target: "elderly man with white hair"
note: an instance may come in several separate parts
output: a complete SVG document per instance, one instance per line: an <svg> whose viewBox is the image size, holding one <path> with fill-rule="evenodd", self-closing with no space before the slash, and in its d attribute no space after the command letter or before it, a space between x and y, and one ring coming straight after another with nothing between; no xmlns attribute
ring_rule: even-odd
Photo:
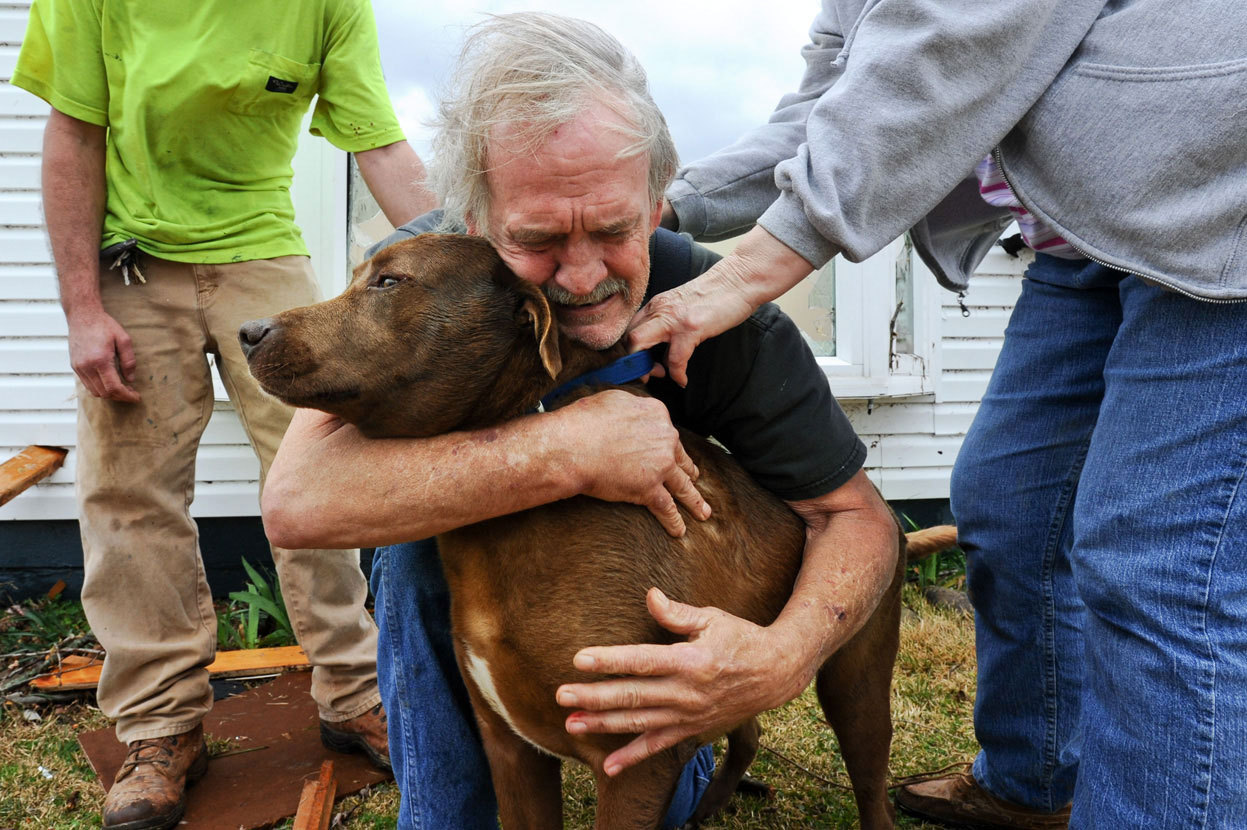
<svg viewBox="0 0 1247 830"><path fill-rule="evenodd" d="M575 664L619 678L560 688L569 731L642 733L603 763L607 776L699 733L726 728L800 694L821 664L865 623L893 575L897 556L895 520L861 469L865 453L794 324L770 305L697 354L685 388L667 379L650 380L652 400L612 390L483 432L461 432L425 439L370 441L330 415L299 411L269 476L263 504L267 531L278 545L377 545L372 575L380 632L379 673L390 724L391 759L403 796L400 827L478 828L495 822L496 804L452 651L445 585L431 537L439 532L580 494L646 506L673 536L685 530L677 502L696 518L710 515L672 421L722 441L761 484L787 501L808 525L804 564L790 600L774 623L764 628L715 609L651 602L652 615L696 648L657 645L584 649ZM658 229L663 192L676 167L675 148L637 60L610 36L584 21L530 13L491 18L471 33L459 61L455 89L443 103L431 180L446 209L405 226L388 242L429 229L464 229L488 239L515 274L544 288L565 333L597 349L620 341L634 313L652 293L683 283L709 268L717 257L686 239ZM704 767L686 771L665 823L675 827L687 820L704 785Z"/></svg>

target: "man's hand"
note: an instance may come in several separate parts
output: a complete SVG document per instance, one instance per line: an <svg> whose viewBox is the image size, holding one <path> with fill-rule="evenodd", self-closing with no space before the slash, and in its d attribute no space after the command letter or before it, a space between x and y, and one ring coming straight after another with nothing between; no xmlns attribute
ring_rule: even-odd
<svg viewBox="0 0 1247 830"><path fill-rule="evenodd" d="M737 263L729 257L720 261L704 274L681 286L656 295L633 316L628 336L629 349L634 352L649 348L660 342L669 342L664 373L681 386L687 386L687 363L695 348L704 341L744 321L755 310L740 287L745 276L738 272Z"/></svg>
<svg viewBox="0 0 1247 830"><path fill-rule="evenodd" d="M803 676L786 685L782 679L793 677L792 654L776 642L772 631L712 607L696 607L669 600L658 588L651 588L646 598L650 614L667 629L688 637L688 641L669 645L634 645L585 648L576 655L574 665L579 670L628 676L593 683L565 684L555 695L559 705L578 709L565 720L568 732L640 733L636 739L607 757L603 769L611 776L692 736L725 732L759 712L777 707L798 695L813 677Z"/></svg>
<svg viewBox="0 0 1247 830"><path fill-rule="evenodd" d="M630 324L629 347L632 352L645 349L662 342L669 343L665 373L682 386L687 384L686 365L697 345L744 321L760 305L779 296L811 273L812 265L761 227L755 227L744 236L734 252L717 263L705 273L680 287L658 294L637 312Z"/></svg>
<svg viewBox="0 0 1247 830"><path fill-rule="evenodd" d="M632 742L608 756L603 766L609 776L689 737L726 731L754 714L780 705L797 696L812 680L819 667L866 623L897 572L897 527L888 507L860 469L849 481L826 495L788 504L806 522L807 534L803 563L792 595L775 621L763 628L714 608L697 608L667 600L657 588L649 590L646 603L652 616L667 629L688 637L688 641L665 646L648 644L584 648L574 658L575 668L618 677L591 683L566 684L555 693L558 704L576 709L565 722L569 732L641 733Z"/></svg>
<svg viewBox="0 0 1247 830"><path fill-rule="evenodd" d="M581 465L582 484L578 492L606 501L635 503L648 508L671 536L684 536L685 524L676 505L677 501L701 521L709 517L711 510L695 486L699 472L684 448L665 406L656 399L638 396L619 390L608 390L579 400L551 414L563 419L560 434Z"/></svg>
<svg viewBox="0 0 1247 830"><path fill-rule="evenodd" d="M134 382L137 363L130 336L115 319L101 309L94 312L69 318L69 349L72 368L93 397L137 404L142 396L130 385Z"/></svg>

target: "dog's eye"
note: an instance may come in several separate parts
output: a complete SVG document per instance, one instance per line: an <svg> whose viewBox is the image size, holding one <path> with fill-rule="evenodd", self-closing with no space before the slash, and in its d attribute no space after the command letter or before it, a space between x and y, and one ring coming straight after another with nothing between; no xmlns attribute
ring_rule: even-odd
<svg viewBox="0 0 1247 830"><path fill-rule="evenodd" d="M403 279L392 275L382 274L375 279L374 284L376 287L383 288L389 288L398 285Z"/></svg>

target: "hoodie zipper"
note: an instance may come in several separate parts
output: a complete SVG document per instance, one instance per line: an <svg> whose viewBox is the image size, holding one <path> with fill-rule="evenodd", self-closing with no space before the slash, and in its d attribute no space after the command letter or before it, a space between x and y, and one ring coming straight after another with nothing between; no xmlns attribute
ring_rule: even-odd
<svg viewBox="0 0 1247 830"><path fill-rule="evenodd" d="M1105 261L1089 253L1075 243L1063 236L1069 244L1084 257L1104 267L1130 274L1146 281L1158 284L1168 289L1192 299L1202 302L1225 305L1247 302L1247 297L1234 299L1210 298L1197 295L1166 279L1140 273ZM1035 213L1032 208L1024 203L1003 163L1002 156L999 146L992 149L992 155L1006 183L1014 195L1028 211Z"/></svg>

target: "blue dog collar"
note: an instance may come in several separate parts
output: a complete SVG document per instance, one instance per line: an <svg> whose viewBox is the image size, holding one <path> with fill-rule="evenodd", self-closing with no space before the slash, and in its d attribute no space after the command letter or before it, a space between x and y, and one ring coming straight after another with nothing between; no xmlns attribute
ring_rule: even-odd
<svg viewBox="0 0 1247 830"><path fill-rule="evenodd" d="M651 350L645 350L627 355L603 367L575 378L561 385L543 397L538 405L538 411L543 411L555 401L578 387L592 384L611 385L622 385L643 377L653 370L655 361Z"/></svg>

